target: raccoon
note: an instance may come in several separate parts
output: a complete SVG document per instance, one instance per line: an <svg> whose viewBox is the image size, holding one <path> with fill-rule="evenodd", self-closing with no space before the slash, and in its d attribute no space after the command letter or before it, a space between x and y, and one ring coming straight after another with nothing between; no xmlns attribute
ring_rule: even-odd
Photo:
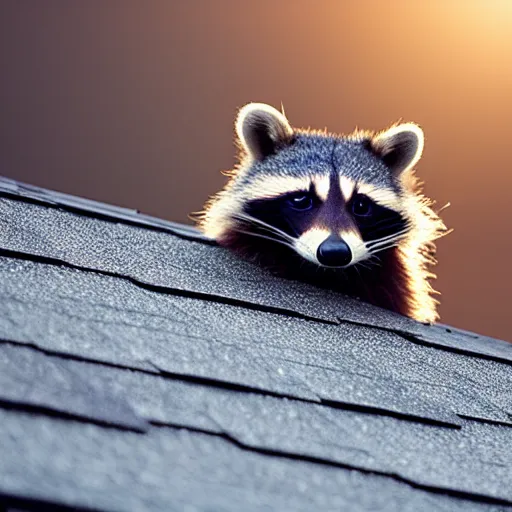
<svg viewBox="0 0 512 512"><path fill-rule="evenodd" d="M344 293L423 322L432 323L438 319L436 300L430 282L435 277L428 269L436 263L434 240L447 233L446 225L432 209L433 203L421 193L421 184L415 176L414 169L422 154L424 138L421 128L413 123L396 124L378 133L358 130L348 135L338 135L322 131L292 128L284 114L266 104L250 103L239 110L235 125L240 155L238 166L227 173L229 180L222 190L210 198L196 217L198 226L204 234L242 257L251 259L287 278L301 280Z"/></svg>

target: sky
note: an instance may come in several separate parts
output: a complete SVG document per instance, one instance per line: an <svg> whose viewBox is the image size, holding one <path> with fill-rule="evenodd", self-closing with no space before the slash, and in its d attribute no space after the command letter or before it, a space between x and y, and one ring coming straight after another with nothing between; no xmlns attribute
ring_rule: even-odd
<svg viewBox="0 0 512 512"><path fill-rule="evenodd" d="M292 125L348 133L356 127L378 131L399 120L417 122L427 135L424 155L417 168L428 195L436 200L438 207L451 203L442 216L453 233L439 241L436 288L441 292L441 322L512 341L512 268L510 264L512 203L509 198L512 170L509 153L512 113L512 2L505 0L436 0L425 2L402 0L317 0L189 0L185 1L69 0L4 0L0 5L0 174L52 189L141 210L146 213L171 220L189 222L188 213L200 210L205 200L226 182L220 171L232 168L236 161L232 124L238 108L251 101L265 102L284 109Z"/></svg>

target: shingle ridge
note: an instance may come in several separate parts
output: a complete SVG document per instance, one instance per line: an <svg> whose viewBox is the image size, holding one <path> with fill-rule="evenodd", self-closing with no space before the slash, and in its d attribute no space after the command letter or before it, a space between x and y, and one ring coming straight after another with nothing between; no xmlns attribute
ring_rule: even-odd
<svg viewBox="0 0 512 512"><path fill-rule="evenodd" d="M186 224L162 219L145 214L137 210L118 206L51 190L10 179L0 176L0 197L6 197L12 199L46 206L50 208L57 208L87 216L108 221L120 222L155 231L170 233L184 239L212 245L216 245L215 241L209 239L193 226Z"/></svg>

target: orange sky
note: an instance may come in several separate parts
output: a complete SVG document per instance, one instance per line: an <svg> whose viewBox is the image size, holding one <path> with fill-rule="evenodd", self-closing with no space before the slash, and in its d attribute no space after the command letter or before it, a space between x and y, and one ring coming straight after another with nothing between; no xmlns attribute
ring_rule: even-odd
<svg viewBox="0 0 512 512"><path fill-rule="evenodd" d="M380 129L400 118L420 123L426 134L425 154L417 170L427 184L426 191L440 203L452 202L444 217L455 233L440 241L437 289L442 291L441 321L512 341L511 284L509 225L512 211L509 189L512 172L508 154L512 108L512 4L509 0L367 1L282 1L192 0L184 2L114 0L107 2L35 2L11 0L0 5L0 131L0 162L2 174L39 185L139 209L172 220L187 221L187 214L200 208L206 196L217 190L225 180L218 171L233 166L232 122L237 108L252 100L284 105L292 125L346 132L356 127Z"/></svg>

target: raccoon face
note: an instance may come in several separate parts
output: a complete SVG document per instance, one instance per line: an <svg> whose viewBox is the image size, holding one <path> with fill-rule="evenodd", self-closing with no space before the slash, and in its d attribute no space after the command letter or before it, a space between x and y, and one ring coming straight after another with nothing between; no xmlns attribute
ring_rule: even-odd
<svg viewBox="0 0 512 512"><path fill-rule="evenodd" d="M346 198L339 192L330 193L326 200L321 200L313 184L308 190L292 192L270 199L253 200L243 208L249 225L251 218L255 220L252 227L254 234L266 234L288 244L300 255L307 260L320 266L333 267L346 267L362 261L381 251L392 247L408 233L407 220L399 213L375 202L368 196L354 190L350 197Z"/></svg>
<svg viewBox="0 0 512 512"><path fill-rule="evenodd" d="M325 133L292 129L284 115L268 105L260 104L248 104L240 112L235 126L243 157L228 186L207 205L202 221L203 232L229 247L237 237L243 237L246 244L253 242L255 253L259 244L273 242L292 250L306 260L319 266L344 268L371 258L378 253L394 247L408 237L413 221L408 212L409 195L404 178L421 156L423 144L422 130L414 124L402 124L380 133L359 132L347 137L338 136Z"/></svg>

